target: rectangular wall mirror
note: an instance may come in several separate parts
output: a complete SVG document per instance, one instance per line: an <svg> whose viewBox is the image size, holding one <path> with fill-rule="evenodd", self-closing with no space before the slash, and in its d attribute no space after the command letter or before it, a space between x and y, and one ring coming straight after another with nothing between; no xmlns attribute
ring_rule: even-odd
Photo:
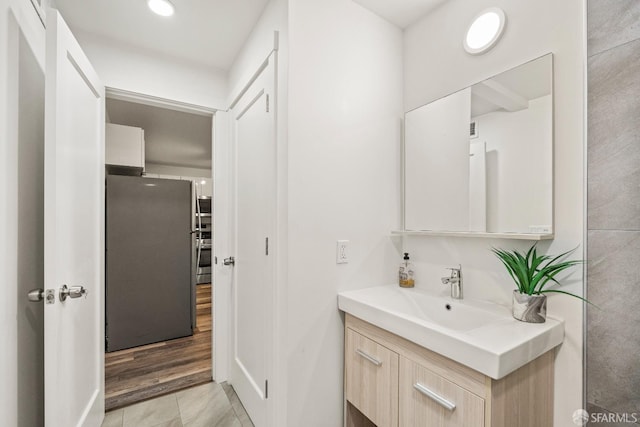
<svg viewBox="0 0 640 427"><path fill-rule="evenodd" d="M405 231L455 232L548 235L553 235L553 73L552 54L548 54L406 113L405 118L404 200Z"/></svg>

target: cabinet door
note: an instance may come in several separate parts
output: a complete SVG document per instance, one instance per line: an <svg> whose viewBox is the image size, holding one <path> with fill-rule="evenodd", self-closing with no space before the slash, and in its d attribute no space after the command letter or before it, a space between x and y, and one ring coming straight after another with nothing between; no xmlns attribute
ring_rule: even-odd
<svg viewBox="0 0 640 427"><path fill-rule="evenodd" d="M346 399L378 427L398 427L398 354L347 328L346 333L345 361L346 391Z"/></svg>
<svg viewBox="0 0 640 427"><path fill-rule="evenodd" d="M485 403L483 399L410 360L401 356L400 361L399 397L400 425L404 427L421 427L425 426L450 427L483 427Z"/></svg>
<svg viewBox="0 0 640 427"><path fill-rule="evenodd" d="M105 130L105 163L111 165L138 167L145 168L144 149L144 131L140 128L109 123L107 123Z"/></svg>

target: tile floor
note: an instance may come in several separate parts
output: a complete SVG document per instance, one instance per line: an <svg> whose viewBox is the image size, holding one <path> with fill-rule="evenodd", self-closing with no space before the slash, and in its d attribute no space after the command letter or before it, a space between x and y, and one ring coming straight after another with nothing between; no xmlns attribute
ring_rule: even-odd
<svg viewBox="0 0 640 427"><path fill-rule="evenodd" d="M225 427L254 427L232 387L225 383L221 384L212 382L206 384L183 390L167 395L108 412L101 427Z"/></svg>

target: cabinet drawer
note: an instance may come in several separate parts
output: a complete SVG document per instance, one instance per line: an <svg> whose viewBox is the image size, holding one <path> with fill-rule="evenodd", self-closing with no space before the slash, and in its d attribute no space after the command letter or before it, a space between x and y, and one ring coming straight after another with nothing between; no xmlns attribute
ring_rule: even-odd
<svg viewBox="0 0 640 427"><path fill-rule="evenodd" d="M485 418L485 400L408 359L400 357L399 399L400 425L404 427L419 426L458 427L483 427ZM447 409L451 404L456 407Z"/></svg>
<svg viewBox="0 0 640 427"><path fill-rule="evenodd" d="M398 427L398 354L384 347L352 330L347 328L346 332L345 355L345 373L346 399L378 427Z"/></svg>

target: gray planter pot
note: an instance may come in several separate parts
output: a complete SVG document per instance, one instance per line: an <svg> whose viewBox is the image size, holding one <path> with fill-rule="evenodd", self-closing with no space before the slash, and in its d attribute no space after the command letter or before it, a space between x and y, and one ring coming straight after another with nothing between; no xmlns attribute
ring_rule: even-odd
<svg viewBox="0 0 640 427"><path fill-rule="evenodd" d="M546 295L532 295L522 294L517 290L513 290L513 297L512 314L515 319L525 322L532 323L544 323L546 320L546 303L547 299Z"/></svg>

